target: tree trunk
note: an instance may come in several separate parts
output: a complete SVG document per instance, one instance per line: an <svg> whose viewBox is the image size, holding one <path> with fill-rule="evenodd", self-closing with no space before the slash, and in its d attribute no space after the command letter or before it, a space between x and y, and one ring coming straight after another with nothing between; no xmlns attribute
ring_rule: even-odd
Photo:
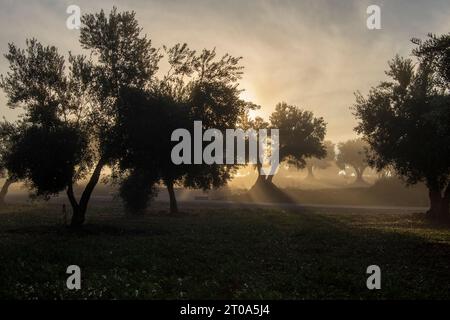
<svg viewBox="0 0 450 320"><path fill-rule="evenodd" d="M70 223L71 228L78 228L82 226L85 220L85 212L82 212L82 211L75 197L73 189L73 185L71 182L68 186L67 191L67 195L72 208L72 212L71 225Z"/></svg>
<svg viewBox="0 0 450 320"><path fill-rule="evenodd" d="M259 185L260 185L266 182L266 176L262 175L261 172L262 165L259 163L257 163L256 168L256 172L257 170L258 177L253 187Z"/></svg>
<svg viewBox="0 0 450 320"><path fill-rule="evenodd" d="M256 183L264 183L266 179L266 176L259 174L258 175L258 179L257 177Z"/></svg>
<svg viewBox="0 0 450 320"><path fill-rule="evenodd" d="M76 229L81 228L85 221L85 216L86 212L82 210L78 205L77 207L73 208L73 212L71 222L70 227Z"/></svg>
<svg viewBox="0 0 450 320"><path fill-rule="evenodd" d="M14 183L14 180L10 178L7 178L1 189L0 194L0 205L4 205L5 203L5 198L7 194L9 188L12 183Z"/></svg>
<svg viewBox="0 0 450 320"><path fill-rule="evenodd" d="M442 209L445 215L450 219L450 182L449 182L446 189L444 193Z"/></svg>
<svg viewBox="0 0 450 320"><path fill-rule="evenodd" d="M98 182L100 177L101 171L105 163L101 158L97 164L83 192L79 202L76 199L73 190L73 183L69 183L67 190L67 195L71 204L73 212L71 222L71 228L77 228L81 227L84 223L88 204L93 191Z"/></svg>
<svg viewBox="0 0 450 320"><path fill-rule="evenodd" d="M367 183L363 178L363 173L365 169L366 168L358 168L354 167L354 168L356 175L356 179L354 183L354 184L363 185L367 184Z"/></svg>
<svg viewBox="0 0 450 320"><path fill-rule="evenodd" d="M100 159L96 166L92 175L83 192L79 203L81 208L83 212L86 212L88 203L92 194L92 193L96 186L100 178L100 176L102 169L104 165L104 160Z"/></svg>
<svg viewBox="0 0 450 320"><path fill-rule="evenodd" d="M166 182L166 184L170 200L170 213L174 214L177 213L178 213L178 209L176 197L174 189L174 186L173 181L168 181L170 182Z"/></svg>
<svg viewBox="0 0 450 320"><path fill-rule="evenodd" d="M442 200L441 209L443 217L443 219L448 220L450 220L450 197L447 193L443 198Z"/></svg>
<svg viewBox="0 0 450 320"><path fill-rule="evenodd" d="M313 166L309 165L307 166L308 174L306 178L308 180L314 180L315 178L313 171Z"/></svg>
<svg viewBox="0 0 450 320"><path fill-rule="evenodd" d="M443 195L439 190L429 189L430 208L427 213L428 217L434 220L441 221L445 221L450 220L449 203L450 198L448 186Z"/></svg>
<svg viewBox="0 0 450 320"><path fill-rule="evenodd" d="M276 186L273 182L274 175L263 175L259 174L257 179L254 185L250 189L247 193L251 200L252 201L285 202L291 202L292 199L283 191Z"/></svg>
<svg viewBox="0 0 450 320"><path fill-rule="evenodd" d="M362 172L360 170L356 169L356 176L357 174L356 182L362 182L364 181L362 176Z"/></svg>
<svg viewBox="0 0 450 320"><path fill-rule="evenodd" d="M260 174L260 172L258 168L258 177L255 183L252 188L256 186L266 185L269 184L269 185L273 184L273 179L275 175L264 175Z"/></svg>

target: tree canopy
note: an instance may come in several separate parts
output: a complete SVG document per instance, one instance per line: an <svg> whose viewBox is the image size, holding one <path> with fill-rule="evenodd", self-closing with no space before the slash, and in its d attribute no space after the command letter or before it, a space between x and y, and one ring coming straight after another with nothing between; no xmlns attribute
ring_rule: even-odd
<svg viewBox="0 0 450 320"><path fill-rule="evenodd" d="M280 156L280 162L284 160L288 160L288 162L297 166L297 168L304 168L306 164L306 159L312 157L323 158L326 154L326 150L323 142L326 132L326 124L323 118L319 117L315 117L311 111L303 110L293 105L282 102L276 105L275 110L270 117L270 121L271 127L280 129L280 145L279 150Z"/></svg>
<svg viewBox="0 0 450 320"><path fill-rule="evenodd" d="M66 190L73 211L72 226L79 226L84 222L87 206L91 195L99 179L103 167L114 162L117 156L115 131L118 103L122 89L147 86L157 69L159 55L145 36L141 36L134 12L120 13L114 8L108 16L102 11L96 14L85 14L82 19L83 24L80 31L80 42L83 48L90 51L92 57L69 55L67 72L65 59L54 46L44 46L35 39L26 40L26 49L21 49L10 43L8 52L5 56L10 65L9 72L1 78L0 86L5 92L8 98L8 105L13 108L21 107L24 111L19 122L21 131L16 136L10 163L8 170L19 178L29 182L31 189L37 193L47 196ZM78 201L74 193L73 184L87 177L89 175L87 183Z"/></svg>
<svg viewBox="0 0 450 320"><path fill-rule="evenodd" d="M326 154L326 150L323 142L326 132L326 124L323 118L319 117L315 117L311 111L304 110L296 106L281 102L276 105L275 110L270 116L268 124L261 119L256 119L254 124L263 127L274 128L279 130L279 163L285 162L298 168L304 168L306 164L306 159L312 157L323 158ZM254 185L250 191L252 197L256 199L271 199L278 201L288 202L292 200L272 183L276 170L272 175L264 176L258 171L258 177ZM258 163L258 170L262 164Z"/></svg>
<svg viewBox="0 0 450 320"><path fill-rule="evenodd" d="M199 54L188 48L187 44L178 44L171 48L164 47L164 56L169 65L169 70L162 78L157 80L149 87L127 92L119 111L119 129L117 133L122 149L119 165L121 170L122 190L135 187L126 181L141 173L153 172L153 180L148 180L149 185L161 181L167 186L170 198L171 213L178 210L173 186L180 185L189 188L200 188L206 190L224 185L230 178L236 166L223 164L175 165L171 158L171 151L175 143L171 142L171 134L176 129L182 128L194 135L193 121L202 121L203 129L214 128L224 133L226 129L235 127L248 104L239 98L238 82L242 73L238 58L227 55L218 58L215 50L204 50ZM124 197L134 194L123 192ZM142 201L148 201L148 197L143 197Z"/></svg>
<svg viewBox="0 0 450 320"><path fill-rule="evenodd" d="M352 167L356 175L356 179L355 183L365 183L363 178L363 174L365 170L369 165L367 160L366 153L367 145L364 140L360 139L353 139L338 144L338 149L339 151L336 159L336 163L340 168L344 170L348 167Z"/></svg>
<svg viewBox="0 0 450 320"><path fill-rule="evenodd" d="M450 171L450 101L448 77L450 44L446 35L440 38L433 37L424 42L416 42L420 45L414 52L417 58L417 63L407 58L395 57L389 64L389 68L387 72L388 80L382 82L376 87L371 89L367 97L358 94L354 110L359 122L356 131L362 134L370 146L372 151L368 154L370 164L380 170L387 167L393 168L398 175L408 184L424 182L429 189L431 206L429 212L430 216L440 218L449 218L448 203L450 191L449 183Z"/></svg>

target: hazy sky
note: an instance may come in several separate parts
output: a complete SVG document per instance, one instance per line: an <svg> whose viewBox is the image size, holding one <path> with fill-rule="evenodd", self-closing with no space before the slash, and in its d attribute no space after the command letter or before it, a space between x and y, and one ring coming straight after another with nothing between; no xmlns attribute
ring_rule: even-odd
<svg viewBox="0 0 450 320"><path fill-rule="evenodd" d="M246 90L244 96L263 106L261 114L267 118L277 102L284 101L311 110L316 114L324 117L328 124L328 138L336 142L353 137L354 121L349 108L354 102L354 91L359 90L364 93L384 77L386 62L396 54L407 55L411 50L410 37L424 37L429 32L440 34L450 32L450 0L415 1L411 0L372 1L358 0L281 0L277 1L255 0L184 0L78 1L36 0L32 1L0 0L0 53L6 53L8 41L23 46L26 38L35 37L43 43L56 45L62 54L68 51L80 52L78 41L79 32L66 29L66 6L73 4L80 6L82 12L94 12L102 8L108 11L115 5L120 10L135 10L140 24L156 46L172 45L178 42L186 42L194 49L211 48L216 47L218 52L242 56L245 73L241 83ZM366 26L366 7L374 3L381 7L382 30L368 30ZM5 97L0 93L0 114L12 120L16 115L16 111L7 109ZM0 61L0 74L7 71L6 60L2 57Z"/></svg>

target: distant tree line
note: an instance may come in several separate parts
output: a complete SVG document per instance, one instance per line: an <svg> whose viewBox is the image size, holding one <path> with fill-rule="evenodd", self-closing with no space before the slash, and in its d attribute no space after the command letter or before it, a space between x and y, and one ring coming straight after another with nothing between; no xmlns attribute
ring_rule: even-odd
<svg viewBox="0 0 450 320"><path fill-rule="evenodd" d="M315 180L316 178L314 172L319 169L325 169L329 167L334 163L338 168L347 172L348 168L355 172L356 179L353 184L355 186L361 186L367 184L363 177L364 172L369 166L368 160L366 154L368 147L367 143L363 139L360 138L356 139L351 139L347 141L338 143L337 146L329 140L324 142L326 153L323 158L311 157L306 160L307 180ZM335 147L337 147L337 152L335 151Z"/></svg>
<svg viewBox="0 0 450 320"><path fill-rule="evenodd" d="M358 123L355 131L361 138L339 143L337 147L338 153L334 155L334 146L329 142L325 143L329 155L320 159L314 157L307 159L308 178L313 178L313 169L327 168L334 159L338 167L342 169L351 168L355 171L357 184L364 183L362 176L365 169L370 166L378 171L381 176L397 176L408 185L423 183L428 187L430 206L426 216L436 221L450 221L449 207L450 199L450 34L439 36L430 34L425 41L416 38L411 41L417 46L412 52L411 58L394 57L388 64L389 68L386 72L388 79L373 87L366 96L356 92L356 102L352 109Z"/></svg>

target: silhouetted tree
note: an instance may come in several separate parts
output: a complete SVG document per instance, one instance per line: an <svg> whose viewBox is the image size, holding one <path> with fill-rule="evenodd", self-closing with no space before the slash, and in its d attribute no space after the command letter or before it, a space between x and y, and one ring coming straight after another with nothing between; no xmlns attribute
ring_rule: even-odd
<svg viewBox="0 0 450 320"><path fill-rule="evenodd" d="M135 17L135 12L118 12L114 7L108 16L103 10L95 14L87 14L82 17L82 26L80 32L80 43L83 48L91 51L91 55L96 58L96 63L84 63L82 67L90 71L89 78L86 84L89 97L91 101L95 101L95 111L92 118L95 122L91 132L95 135L96 147L96 163L93 176L97 179L92 179L88 182L87 187L95 187L102 169L106 164L114 162L120 155L121 150L116 145L117 118L122 92L129 88L145 88L153 81L153 77L157 70L160 56L157 50L151 46L151 42L145 35L141 37L141 29ZM81 216L85 214L85 207L82 203L84 192L80 202ZM76 208L76 202L71 201ZM73 189L68 188L69 194ZM74 199L70 194L69 198Z"/></svg>
<svg viewBox="0 0 450 320"><path fill-rule="evenodd" d="M231 177L231 173L235 166L222 164L187 164L175 165L171 158L171 151L176 142L171 142L171 134L175 129L184 128L194 136L193 129L194 121L202 121L203 129L215 128L225 133L225 129L235 127L239 116L247 106L239 97L240 92L237 88L237 82L241 75L241 68L238 64L240 59L226 55L217 59L215 50L204 50L198 55L184 44L178 44L169 49L164 48L170 68L166 75L146 90L129 91L121 104L119 123L122 142L118 144L126 151L128 156L120 161L121 170L130 170L136 174L140 172L157 172L159 178L167 187L170 199L170 210L173 214L178 211L174 187L180 185L189 188L200 188L206 190L224 185Z"/></svg>
<svg viewBox="0 0 450 320"><path fill-rule="evenodd" d="M418 46L413 50L413 54L425 63L431 64L431 66L435 71L434 75L438 85L444 88L448 88L450 83L450 33L438 36L429 33L428 39L424 41L416 38L411 41Z"/></svg>
<svg viewBox="0 0 450 320"><path fill-rule="evenodd" d="M335 150L334 151L335 145L330 141L325 141L324 144L326 151L326 155L325 157L321 159L314 157L310 158L306 160L306 167L308 171L308 174L307 179L313 180L315 179L314 170L317 169L325 169L331 166L331 165L335 160L335 155L336 157Z"/></svg>
<svg viewBox="0 0 450 320"><path fill-rule="evenodd" d="M315 118L312 112L303 110L295 106L282 103L277 104L274 112L270 115L270 121L271 127L279 129L279 138L280 142L279 149L279 157L280 163L286 159L289 164L294 165L299 169L306 167L306 159L312 157L323 158L326 154L326 150L323 142L326 132L326 124L323 118ZM267 177L267 182L272 183L273 175Z"/></svg>
<svg viewBox="0 0 450 320"><path fill-rule="evenodd" d="M92 61L83 56L69 56L69 73L65 75L65 61L55 47L44 47L34 39L27 42L27 50L21 50L11 43L6 57L10 64L10 72L2 78L1 85L8 97L8 104L12 107L21 106L25 111L22 119L24 128L22 135L16 137L15 162L17 176L31 182L31 186L40 194L49 196L65 189L73 210L71 226L79 226L84 223L88 202L95 187L99 180L102 168L109 163L113 163L118 155L114 142L117 108L121 90L126 87L145 87L152 80L152 76L156 72L159 55L145 36L141 37L139 28L134 12L118 13L115 7L107 17L104 12L83 15L80 37L80 42L83 48L91 51ZM90 174L79 201L74 193L73 185Z"/></svg>
<svg viewBox="0 0 450 320"><path fill-rule="evenodd" d="M366 184L366 182L363 178L363 174L365 170L369 165L367 160L365 148L367 148L367 144L361 139L352 139L338 144L338 152L336 160L336 163L340 169L344 170L348 167L352 167L355 172L356 176L355 184Z"/></svg>
<svg viewBox="0 0 450 320"><path fill-rule="evenodd" d="M449 206L450 188L449 184L450 170L450 102L448 77L450 44L447 36L442 38L443 43L437 37L425 42L416 50L419 57L419 63L416 67L412 59L404 59L397 56L389 64L389 69L386 73L390 79L371 89L367 97L358 94L355 109L355 114L360 123L356 128L357 132L362 133L373 151L369 153L369 163L379 170L390 166L408 184L425 183L429 191L430 203L429 216L440 220L449 219Z"/></svg>
<svg viewBox="0 0 450 320"><path fill-rule="evenodd" d="M10 185L14 183L15 181L11 178L7 176L6 175L5 181L2 186L0 192L0 206L5 205L5 198L8 192Z"/></svg>
<svg viewBox="0 0 450 320"><path fill-rule="evenodd" d="M239 97L241 91L238 88L243 68L240 64L241 57L234 57L227 54L219 58L214 50L204 50L194 59L193 72L186 83L186 91L185 100L188 107L188 118L191 125L196 121L202 121L203 130L213 128L225 133L226 129L238 127L239 118L247 109L249 105ZM237 167L233 164L203 164L186 166L182 181L183 187L207 190L223 186L230 180ZM223 155L225 155L226 143L224 143ZM189 130L193 137L193 129ZM204 142L203 147L210 143Z"/></svg>
<svg viewBox="0 0 450 320"><path fill-rule="evenodd" d="M184 169L173 165L170 158L172 144L171 139L172 131L184 125L178 120L186 113L170 100L169 96L163 97L141 89L127 89L122 92L118 110L115 145L117 149L121 150L115 174L121 182L121 196L125 203L132 203L134 199L144 201L141 206L137 205L127 207L131 213L142 213L151 198L151 193L155 195L156 189L151 186L157 184L162 180L167 178L170 173L173 179L179 179ZM142 197L137 199L133 193L136 188L130 181L135 181L147 187L141 189ZM140 210L133 210L135 208Z"/></svg>
<svg viewBox="0 0 450 320"><path fill-rule="evenodd" d="M26 40L27 50L18 49L14 44L9 44L9 52L5 56L10 64L10 71L6 76L2 76L0 85L8 96L8 105L13 108L20 107L24 109L21 119L17 121L16 128L9 137L9 154L6 159L6 165L9 172L13 177L28 182L30 187L39 195L47 197L66 188L71 177L74 166L80 166L84 159L83 155L87 142L83 130L73 122L66 119L71 119L75 114L71 104L71 96L69 88L69 82L64 72L64 57L60 55L55 47L45 47L36 40Z"/></svg>
<svg viewBox="0 0 450 320"><path fill-rule="evenodd" d="M240 58L236 58L226 55L218 59L215 50L204 50L198 54L194 51L189 49L186 44L178 44L169 49L165 48L166 56L170 66L169 72L165 75L156 91L163 96L168 97L173 103L171 120L177 119L178 127L186 129L194 136L193 127L194 121L202 121L203 129L215 128L224 131L236 122L235 118L240 111L242 104L238 97L237 82L241 75ZM170 200L170 211L175 214L178 210L174 188L177 184L188 188L194 188L206 190L224 185L229 179L228 166L219 164L185 165L187 164L174 165L170 157L172 147L177 143L169 143L170 148L162 161L161 172L162 180L167 187ZM194 155L195 150L191 149L191 154ZM178 128L172 126L172 131Z"/></svg>
<svg viewBox="0 0 450 320"><path fill-rule="evenodd" d="M259 140L259 129L268 129L270 126L269 122L265 121L262 117L255 117L253 120L249 115L248 109L240 117L238 121L238 128L239 128L245 131L252 129L255 131L255 138ZM261 171L262 165L258 158L255 164L252 164L257 173L258 177L256 181L255 185L259 185L265 183L267 176L263 175ZM249 141L247 136L246 139L246 150L249 150ZM259 106L251 105L249 109L255 109L259 108ZM259 152L259 144L257 144L257 152ZM248 158L245 160L248 161Z"/></svg>
<svg viewBox="0 0 450 320"><path fill-rule="evenodd" d="M10 155L12 146L11 139L14 134L16 130L13 124L6 121L0 122L0 177L5 179L0 191L0 206L5 204L5 198L8 192L9 186L17 180L8 171L8 158Z"/></svg>
<svg viewBox="0 0 450 320"><path fill-rule="evenodd" d="M155 172L145 172L142 169L137 173L133 171L129 171L127 175L122 178L119 190L119 194L123 201L127 212L134 214L142 214L147 207L150 200L157 195L157 190L156 185L158 178L154 176Z"/></svg>

